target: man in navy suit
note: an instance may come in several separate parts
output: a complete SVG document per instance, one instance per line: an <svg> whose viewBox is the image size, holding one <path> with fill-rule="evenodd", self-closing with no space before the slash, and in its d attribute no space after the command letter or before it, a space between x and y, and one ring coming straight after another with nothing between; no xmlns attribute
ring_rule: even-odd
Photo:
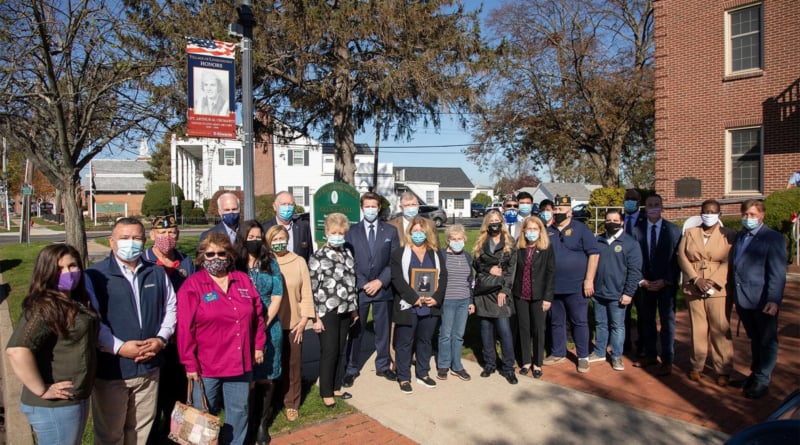
<svg viewBox="0 0 800 445"><path fill-rule="evenodd" d="M221 219L220 223L201 234L199 240L198 244L204 240L209 233L214 232L226 233L229 237L233 245L236 239L236 235L239 227L240 213L240 203L238 197L233 193L227 192L218 196L217 201L217 207L218 213Z"/></svg>
<svg viewBox="0 0 800 445"><path fill-rule="evenodd" d="M374 326L376 355L375 366L377 375L396 382L397 376L391 369L390 344L391 320L393 297L391 286L391 253L399 247L399 238L395 227L378 219L381 199L376 193L368 192L361 196L361 207L364 217L362 221L352 226L344 236L354 255L357 285L359 292L359 320L351 330L347 347L347 355L348 359L343 386L350 387L360 372L360 343L366 328L367 317L371 305Z"/></svg>
<svg viewBox="0 0 800 445"><path fill-rule="evenodd" d="M630 188L625 191L623 204L624 208L623 223L626 235L632 236L636 226L645 222L646 220L645 212L640 211L640 207L641 194L634 188ZM632 303L626 306L625 323L625 337L623 350L626 352L630 350L632 345Z"/></svg>
<svg viewBox="0 0 800 445"><path fill-rule="evenodd" d="M275 211L275 217L262 223L262 228L265 233L271 227L277 224L283 225L287 230L289 234L287 249L302 257L308 262L311 254L315 251L308 221L302 219L294 216L295 208L296 207L293 195L287 191L282 191L277 194L273 203L273 207Z"/></svg>
<svg viewBox="0 0 800 445"><path fill-rule="evenodd" d="M679 269L676 252L681 236L681 229L661 217L663 202L661 196L654 194L646 198L645 205L647 220L634 228L633 235L641 247L643 262L642 278L635 300L638 316L639 354L642 358L633 365L642 368L657 364L657 338L660 337L661 355L661 364L657 373L661 376L671 375L674 356L675 317L675 304L678 287ZM660 319L661 331L657 331L656 318L657 311Z"/></svg>
<svg viewBox="0 0 800 445"><path fill-rule="evenodd" d="M777 329L779 312L786 281L786 246L784 237L764 224L765 207L762 200L746 200L741 206L743 229L738 232L734 249L734 278L733 295L737 313L751 341L751 374L742 382L733 382L743 387L744 394L747 398L758 399L767 394L772 372L776 363L778 351Z"/></svg>

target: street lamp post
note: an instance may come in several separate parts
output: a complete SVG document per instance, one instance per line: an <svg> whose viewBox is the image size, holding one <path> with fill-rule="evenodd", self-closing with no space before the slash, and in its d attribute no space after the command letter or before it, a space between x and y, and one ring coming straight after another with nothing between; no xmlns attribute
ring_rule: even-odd
<svg viewBox="0 0 800 445"><path fill-rule="evenodd" d="M239 19L237 23L229 25L229 35L241 37L242 71L242 115L243 137L243 177L244 199L244 216L246 220L255 219L254 170L253 118L252 50L253 29L255 22L251 6L251 0L240 0L237 9Z"/></svg>

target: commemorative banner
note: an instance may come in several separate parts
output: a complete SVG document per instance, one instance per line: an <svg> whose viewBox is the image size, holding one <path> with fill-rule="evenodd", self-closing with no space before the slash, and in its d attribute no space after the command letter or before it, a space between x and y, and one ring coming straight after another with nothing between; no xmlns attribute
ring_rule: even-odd
<svg viewBox="0 0 800 445"><path fill-rule="evenodd" d="M235 94L235 71L234 61L236 44L232 43L189 37L187 41L188 79L188 137L204 137L228 139L236 139Z"/></svg>

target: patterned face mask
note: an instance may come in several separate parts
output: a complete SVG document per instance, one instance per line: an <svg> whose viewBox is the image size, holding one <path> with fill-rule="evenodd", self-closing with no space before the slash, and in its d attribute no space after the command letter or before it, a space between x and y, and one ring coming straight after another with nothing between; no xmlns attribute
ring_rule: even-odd
<svg viewBox="0 0 800 445"><path fill-rule="evenodd" d="M206 271L213 276L221 276L225 272L227 268L229 263L227 258L221 258L217 257L215 258L207 259L203 261L203 266Z"/></svg>
<svg viewBox="0 0 800 445"><path fill-rule="evenodd" d="M167 255L175 248L177 243L177 239L170 236L166 235L155 238L155 246L162 254Z"/></svg>

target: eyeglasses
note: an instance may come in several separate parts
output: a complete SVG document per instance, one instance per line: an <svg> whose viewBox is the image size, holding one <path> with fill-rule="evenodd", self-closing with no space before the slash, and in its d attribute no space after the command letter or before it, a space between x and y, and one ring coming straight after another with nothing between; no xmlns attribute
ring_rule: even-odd
<svg viewBox="0 0 800 445"><path fill-rule="evenodd" d="M226 258L227 257L227 253L226 251L222 251L214 252L207 251L203 253L207 259L210 259L216 257L222 258Z"/></svg>

